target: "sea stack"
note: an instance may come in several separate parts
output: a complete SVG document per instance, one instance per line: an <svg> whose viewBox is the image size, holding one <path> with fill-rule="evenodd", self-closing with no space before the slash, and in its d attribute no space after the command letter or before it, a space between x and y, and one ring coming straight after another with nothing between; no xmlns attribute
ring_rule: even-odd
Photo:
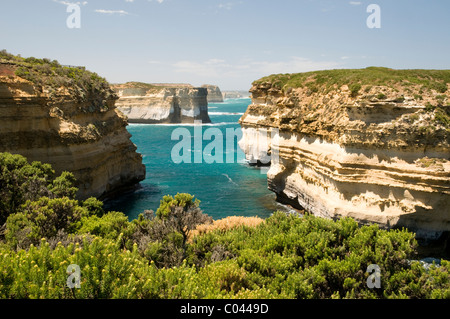
<svg viewBox="0 0 450 319"><path fill-rule="evenodd" d="M360 70L337 70L269 76L254 82L251 89L252 103L240 121L243 131L243 138L239 144L249 159L258 160L271 154L278 153L280 159L272 164L268 173L268 188L277 194L278 200L319 216L330 218L351 217L363 224L375 223L386 228L406 227L417 232L418 238L435 239L450 231L450 95L450 71L426 70L396 70L372 67ZM269 146L255 147L261 140L261 134L266 134Z"/></svg>
<svg viewBox="0 0 450 319"><path fill-rule="evenodd" d="M235 99L250 98L250 93L247 91L223 91L222 94L224 100L227 99Z"/></svg>
<svg viewBox="0 0 450 319"><path fill-rule="evenodd" d="M129 83L113 85L113 88L119 97L119 99L116 104L119 109L128 119L130 123L156 124L181 123L194 123L194 121L201 121L204 123L211 123L208 113L208 92L206 88L196 88L188 84L151 84L136 82L127 82Z"/></svg>
<svg viewBox="0 0 450 319"><path fill-rule="evenodd" d="M208 91L208 103L220 103L224 102L223 95L219 87L215 85L203 85L202 87L207 89Z"/></svg>

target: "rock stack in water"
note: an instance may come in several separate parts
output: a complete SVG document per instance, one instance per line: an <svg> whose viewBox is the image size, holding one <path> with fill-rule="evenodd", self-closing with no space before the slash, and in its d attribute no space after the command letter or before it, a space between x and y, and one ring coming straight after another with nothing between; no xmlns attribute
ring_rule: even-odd
<svg viewBox="0 0 450 319"><path fill-rule="evenodd" d="M64 171L73 172L78 182L79 191L78 196L82 199L92 196L105 198L120 190L134 186L145 178L145 167L142 163L142 156L136 152L136 146L130 141L130 135L126 129L127 123L126 118L115 107L116 95L103 78L80 67L63 67L58 62L45 59L21 58L3 52L0 56L0 152L8 152L25 156L30 161L39 161L51 164L57 173Z"/></svg>
<svg viewBox="0 0 450 319"><path fill-rule="evenodd" d="M208 102L211 103L219 103L224 102L223 95L219 87L214 85L203 85L202 87L207 89L208 91Z"/></svg>
<svg viewBox="0 0 450 319"><path fill-rule="evenodd" d="M240 121L243 131L243 138L240 143L248 158L257 161L272 154L279 154L279 161L273 162L268 173L269 189L277 194L278 200L322 217L335 218L350 216L363 224L374 223L386 228L405 227L417 232L418 238L435 239L450 231L450 85L450 71L414 70L395 70L383 68L369 68L361 70L338 70L268 76L253 83L252 92L252 103Z"/></svg>
<svg viewBox="0 0 450 319"><path fill-rule="evenodd" d="M129 123L157 124L178 123L194 123L194 121L201 121L204 123L211 123L208 113L208 92L206 88L196 88L187 84L151 84L135 82L129 82L129 83L114 85L113 88L118 95L119 99L116 104L120 111L127 116Z"/></svg>

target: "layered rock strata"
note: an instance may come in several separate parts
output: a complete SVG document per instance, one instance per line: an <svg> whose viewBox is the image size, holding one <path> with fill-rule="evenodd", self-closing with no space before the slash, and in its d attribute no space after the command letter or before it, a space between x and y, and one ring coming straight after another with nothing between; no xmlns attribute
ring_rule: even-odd
<svg viewBox="0 0 450 319"><path fill-rule="evenodd" d="M247 91L223 91L222 94L224 100L227 99L235 99L246 98L250 98L250 93Z"/></svg>
<svg viewBox="0 0 450 319"><path fill-rule="evenodd" d="M390 82L380 85L347 85L340 83L326 87L323 81L316 81L322 73L312 73L290 87L284 75L268 77L255 82L251 90L252 103L240 121L243 132L243 138L240 143L249 160L267 162L268 157L273 158L268 175L268 188L277 194L278 200L320 216L330 218L351 217L363 224L375 223L387 228L406 227L414 231L422 238L436 238L444 232L450 231L450 126L449 107L449 86L448 82L436 80L439 85L439 90L425 88L423 84ZM380 70L389 74L395 70ZM424 77L431 76L424 71Z"/></svg>
<svg viewBox="0 0 450 319"><path fill-rule="evenodd" d="M18 66L25 69L24 73L28 76L35 70L30 66L24 67L11 62L2 61L0 65L0 152L9 152L25 156L30 161L39 161L51 164L58 175L63 171L72 171L77 179L79 190L78 197L82 199L92 196L105 198L124 188L132 187L145 178L145 167L142 163L142 156L136 152L136 147L130 140L130 135L126 129L127 123L126 118L115 107L116 96L106 83L102 83L101 88L89 90L80 87L68 77L58 76L58 83L54 81L57 76L49 75L40 85L16 75ZM79 72L74 69L64 69L57 67L65 72ZM91 85L87 76L86 85ZM85 72L79 69L80 75Z"/></svg>
<svg viewBox="0 0 450 319"><path fill-rule="evenodd" d="M195 88L191 86L160 86L145 84L128 83L112 86L120 98L116 104L118 108L128 119L130 123L158 124L175 123L192 123L197 120L206 123L211 123L208 113L208 102L207 100L208 92L206 88Z"/></svg>
<svg viewBox="0 0 450 319"><path fill-rule="evenodd" d="M208 103L220 103L224 102L223 96L221 91L219 87L214 85L203 85L202 88L206 88L208 91L208 98L207 96Z"/></svg>

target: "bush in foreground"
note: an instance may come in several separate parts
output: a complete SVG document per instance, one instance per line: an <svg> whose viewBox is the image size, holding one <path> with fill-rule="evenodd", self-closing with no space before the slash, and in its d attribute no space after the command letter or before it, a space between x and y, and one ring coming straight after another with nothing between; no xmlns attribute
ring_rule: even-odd
<svg viewBox="0 0 450 319"><path fill-rule="evenodd" d="M164 197L157 212L146 212L131 222L122 212L104 212L102 202L92 198L82 202L72 198L74 193L73 180L67 174L54 179L51 167L41 163L26 164L21 157L0 154L3 217L7 221L2 227L0 242L0 298L22 299L27 298L106 298L187 298L191 299L248 298L256 299L269 298L450 298L449 262L445 260L426 267L416 260L417 246L414 234L404 230L383 230L374 225L359 227L355 221L349 218L333 221L308 215L298 216L278 212L267 219L230 225L225 221L212 224L212 219L201 212L199 201L189 194L180 194ZM379 266L381 288L370 289L367 284L369 264ZM68 265L79 265L80 288L70 288L67 284L72 274Z"/></svg>
<svg viewBox="0 0 450 319"><path fill-rule="evenodd" d="M299 217L277 213L255 228L244 226L225 231L219 230L195 237L192 244L187 244L187 258L178 267L159 267L153 260L158 254L157 250L149 259L148 252L140 252L136 243L129 249L123 248L123 235L110 239L85 234L82 244L70 243L66 245L59 243L53 248L45 239L36 246L32 244L28 250L19 249L15 251L4 245L0 249L0 293L2 298L222 298L450 298L449 261L442 260L441 265L433 265L426 269L419 261L411 261L415 252L414 234L401 230L391 231L381 230L374 226L358 227L354 220L346 219L335 222L311 216ZM371 289L367 287L367 266L376 263L381 269L381 289ZM81 268L81 289L67 287L67 266L75 263ZM222 260L216 261L211 257L219 248L227 252Z"/></svg>
<svg viewBox="0 0 450 319"><path fill-rule="evenodd" d="M44 196L52 198L68 197L73 199L77 190L73 185L75 181L72 173L67 172L63 172L60 176L56 176L55 172L50 165L36 161L32 163L28 163L26 158L20 155L13 155L9 153L0 153L0 225L4 223L9 215L15 213L27 200L34 201Z"/></svg>

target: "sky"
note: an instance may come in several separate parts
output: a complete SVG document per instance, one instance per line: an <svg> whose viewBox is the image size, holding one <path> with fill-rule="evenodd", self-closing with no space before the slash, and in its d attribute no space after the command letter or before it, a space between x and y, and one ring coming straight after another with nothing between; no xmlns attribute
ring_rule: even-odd
<svg viewBox="0 0 450 319"><path fill-rule="evenodd" d="M421 68L426 69L450 69L450 0L442 0L270 0L94 0L80 1L58 0L0 0L0 49L26 57L48 58L58 60L61 64L82 66L104 77L111 83L134 81L150 83L189 83L195 86L214 84L225 90L249 90L253 81L270 74L303 72L326 69L363 68L370 66L381 66L399 69ZM75 3L80 12L66 10ZM378 5L376 9L370 8L372 4Z"/></svg>

